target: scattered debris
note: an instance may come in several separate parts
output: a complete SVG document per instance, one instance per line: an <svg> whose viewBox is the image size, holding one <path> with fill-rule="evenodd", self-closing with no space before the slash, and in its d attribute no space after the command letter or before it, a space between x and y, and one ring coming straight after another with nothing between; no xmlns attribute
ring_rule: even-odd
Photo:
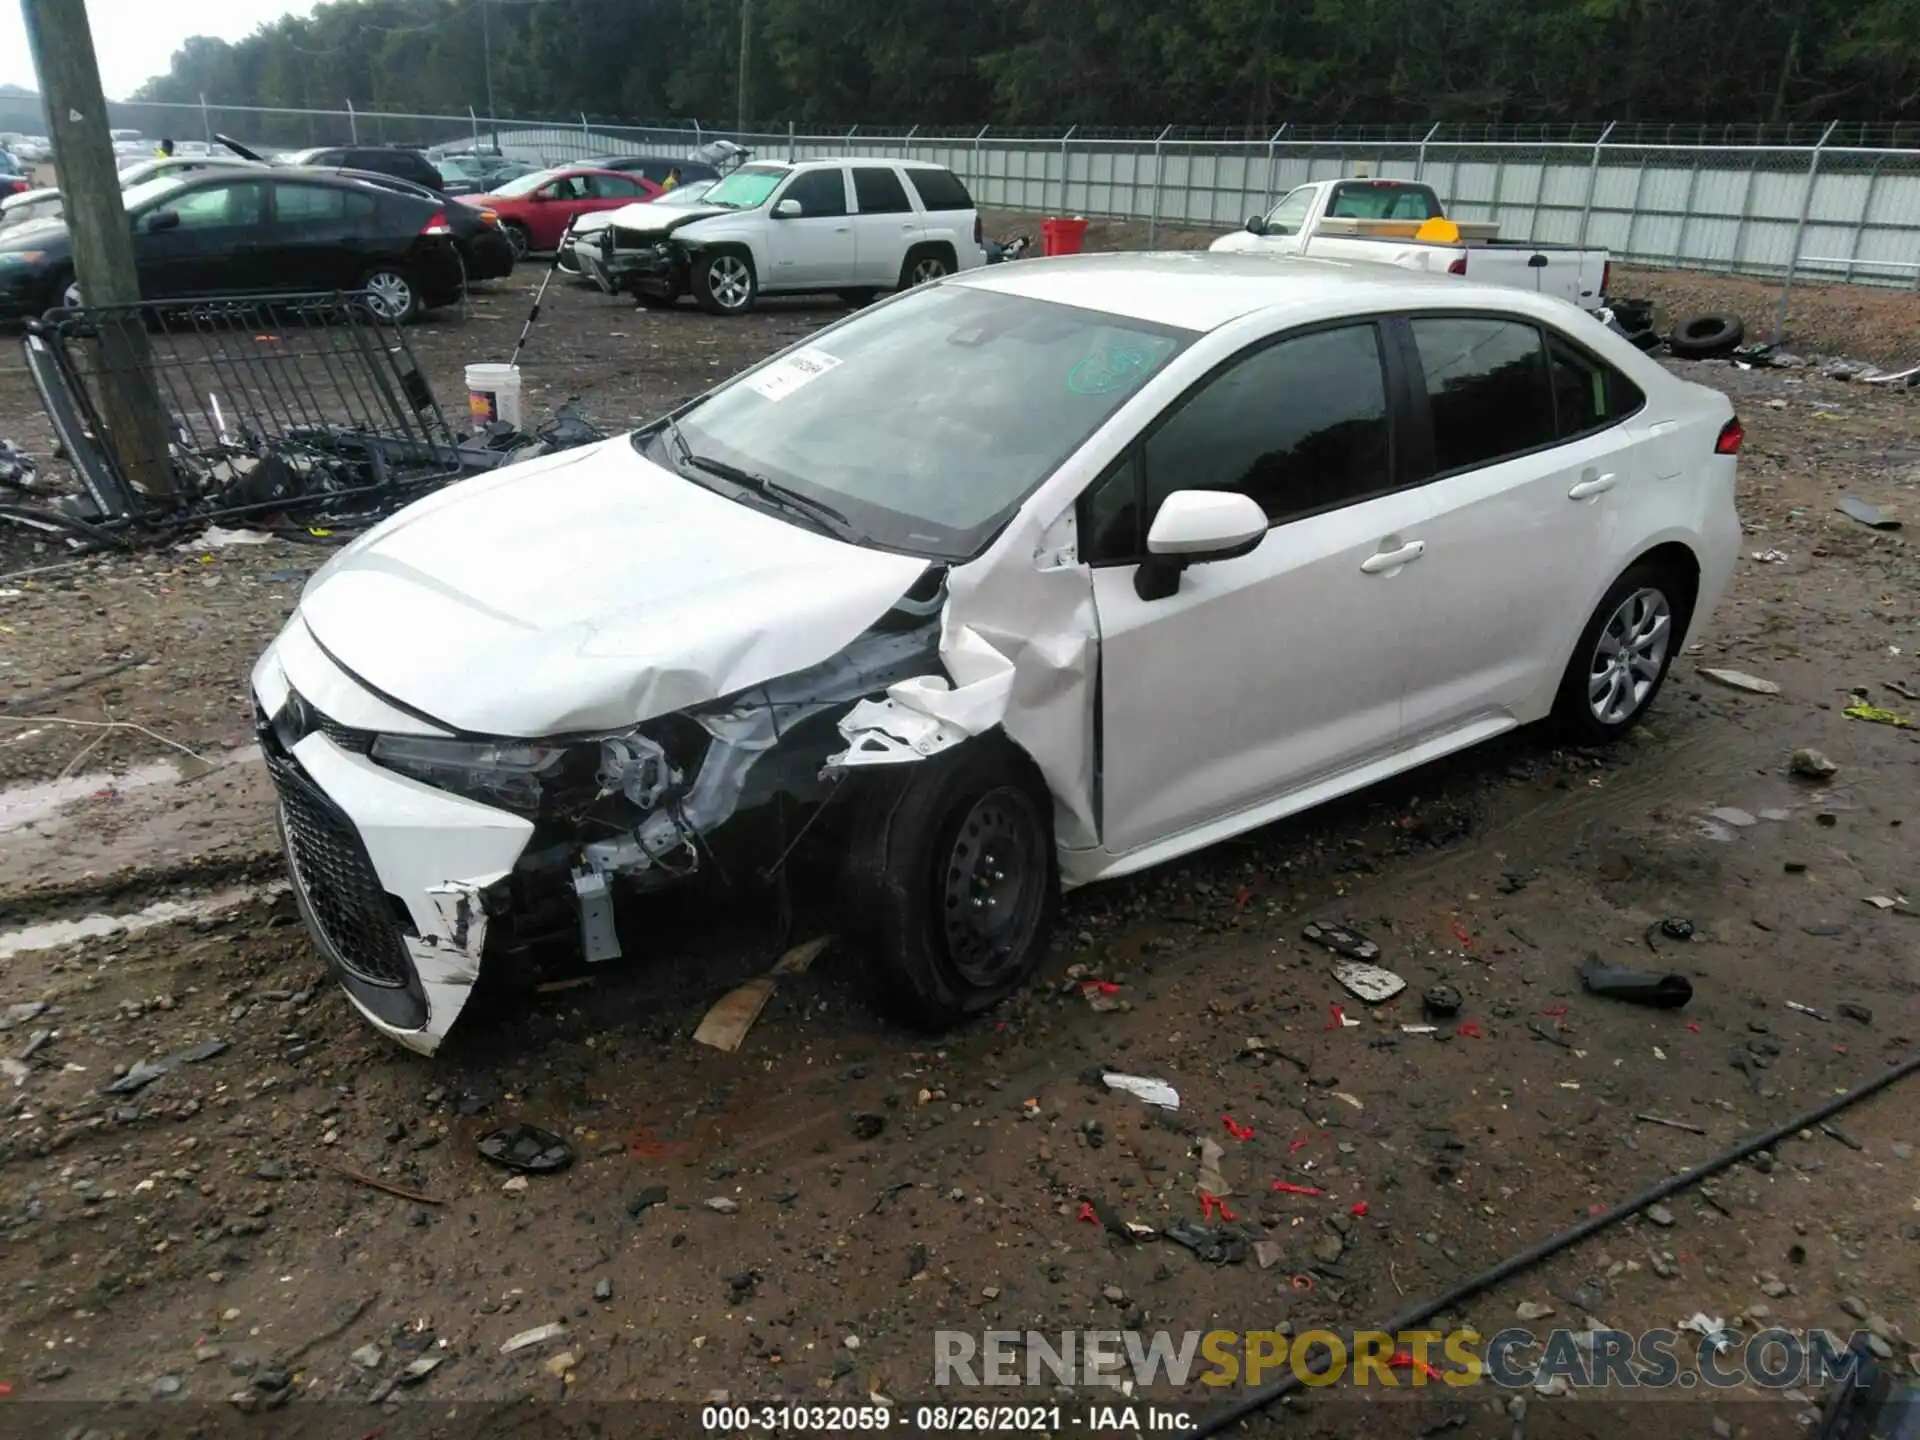
<svg viewBox="0 0 1920 1440"><path fill-rule="evenodd" d="M1751 559L1757 562L1769 564L1786 562L1790 558L1787 553L1776 548L1770 548L1763 551L1752 552Z"/></svg>
<svg viewBox="0 0 1920 1440"><path fill-rule="evenodd" d="M669 1196L668 1186L656 1185L642 1190L628 1201L626 1209L629 1216L638 1219L649 1209L667 1204Z"/></svg>
<svg viewBox="0 0 1920 1440"><path fill-rule="evenodd" d="M199 1063L218 1056L230 1048L230 1042L224 1039L212 1039L153 1062L138 1061L121 1076L103 1089L106 1094L128 1094L138 1091L183 1065Z"/></svg>
<svg viewBox="0 0 1920 1440"><path fill-rule="evenodd" d="M1683 942L1692 940L1696 932L1693 922L1683 917L1669 917L1659 922L1659 931L1667 939Z"/></svg>
<svg viewBox="0 0 1920 1440"><path fill-rule="evenodd" d="M1721 1318L1708 1316L1702 1312L1696 1312L1693 1316L1681 1323L1679 1329L1701 1335L1719 1353L1731 1348L1735 1338L1726 1328L1726 1322Z"/></svg>
<svg viewBox="0 0 1920 1440"><path fill-rule="evenodd" d="M1825 1023L1830 1023L1828 1016L1816 1008L1797 1002L1789 1000L1784 1002L1786 1008L1805 1015Z"/></svg>
<svg viewBox="0 0 1920 1440"><path fill-rule="evenodd" d="M1276 1241L1260 1240L1253 1243L1253 1254L1259 1268L1263 1270L1270 1269L1283 1258L1283 1249Z"/></svg>
<svg viewBox="0 0 1920 1440"><path fill-rule="evenodd" d="M1866 1150L1864 1144L1830 1120L1819 1122L1818 1129L1832 1139L1857 1152Z"/></svg>
<svg viewBox="0 0 1920 1440"><path fill-rule="evenodd" d="M1253 1127L1241 1125L1233 1119L1231 1115L1222 1115L1223 1126L1234 1139L1244 1142L1255 1138L1256 1132Z"/></svg>
<svg viewBox="0 0 1920 1440"><path fill-rule="evenodd" d="M1839 765L1820 751L1804 747L1794 751L1790 759L1790 772L1796 776L1812 779L1825 779L1837 773Z"/></svg>
<svg viewBox="0 0 1920 1440"><path fill-rule="evenodd" d="M1840 500L1835 509L1859 523L1879 531L1896 531L1902 528L1902 522L1886 516L1873 505L1856 497L1846 496Z"/></svg>
<svg viewBox="0 0 1920 1440"><path fill-rule="evenodd" d="M1873 1019L1873 1013L1870 1008L1853 1002L1841 1002L1837 1008L1841 1016L1864 1026L1871 1026Z"/></svg>
<svg viewBox="0 0 1920 1440"><path fill-rule="evenodd" d="M1204 1196L1218 1197L1234 1194L1233 1190L1226 1181L1221 1169L1224 1153L1223 1148L1209 1137L1204 1137L1199 1141L1200 1163L1195 1188L1196 1192Z"/></svg>
<svg viewBox="0 0 1920 1440"><path fill-rule="evenodd" d="M1242 1264L1250 1250L1249 1237L1237 1229L1226 1226L1183 1221L1167 1227L1161 1232L1164 1237L1190 1250L1201 1260L1215 1264Z"/></svg>
<svg viewBox="0 0 1920 1440"><path fill-rule="evenodd" d="M704 1203L704 1207L712 1212L723 1215L732 1215L737 1213L740 1208L738 1201L726 1196L718 1196L707 1199Z"/></svg>
<svg viewBox="0 0 1920 1440"><path fill-rule="evenodd" d="M1776 695L1782 692L1779 684L1730 669L1702 667L1699 673L1708 678L1727 687L1754 694Z"/></svg>
<svg viewBox="0 0 1920 1440"><path fill-rule="evenodd" d="M441 1207L445 1202L439 1198L371 1176L343 1166L329 1166L337 1174L346 1179L379 1191L418 1203Z"/></svg>
<svg viewBox="0 0 1920 1440"><path fill-rule="evenodd" d="M1552 1316L1556 1313L1551 1305L1523 1300L1517 1305L1515 1313L1518 1320L1529 1324Z"/></svg>
<svg viewBox="0 0 1920 1440"><path fill-rule="evenodd" d="M1377 944L1358 932L1332 922L1308 922L1301 931L1304 938L1348 959L1363 962L1371 962L1377 959L1381 952Z"/></svg>
<svg viewBox="0 0 1920 1440"><path fill-rule="evenodd" d="M1844 709L1843 714L1849 718L1887 725L1897 728L1911 728L1912 722L1896 712L1861 701L1857 701Z"/></svg>
<svg viewBox="0 0 1920 1440"><path fill-rule="evenodd" d="M1589 958L1579 971L1584 988L1594 995L1662 1008L1681 1008L1691 1000L1693 992L1691 982L1677 973L1666 974L1609 966L1596 955Z"/></svg>
<svg viewBox="0 0 1920 1440"><path fill-rule="evenodd" d="M1407 987L1404 979L1390 971L1361 961L1343 960L1335 965L1333 972L1335 980L1357 997L1371 1004L1380 1004L1401 993Z"/></svg>
<svg viewBox="0 0 1920 1440"><path fill-rule="evenodd" d="M1464 1003L1460 990L1449 984L1439 983L1429 987L1423 994L1423 1007L1430 1016L1444 1018L1457 1015Z"/></svg>
<svg viewBox="0 0 1920 1440"><path fill-rule="evenodd" d="M1107 1088L1130 1094L1146 1103L1164 1109L1178 1111L1180 1098L1174 1087L1163 1080L1117 1073L1106 1073L1101 1077Z"/></svg>
<svg viewBox="0 0 1920 1440"><path fill-rule="evenodd" d="M446 1356L423 1356L413 1361L402 1370L397 1378L400 1385L410 1386L420 1384L447 1360Z"/></svg>
<svg viewBox="0 0 1920 1440"><path fill-rule="evenodd" d="M792 947L763 975L746 982L726 994L708 1010L693 1037L695 1042L729 1053L737 1051L773 993L780 979L802 975L832 943L833 936L822 936Z"/></svg>
<svg viewBox="0 0 1920 1440"><path fill-rule="evenodd" d="M1708 1133L1704 1128L1688 1122L1670 1119L1647 1113L1637 1113L1634 1118L1638 1121L1703 1136Z"/></svg>
<svg viewBox="0 0 1920 1440"><path fill-rule="evenodd" d="M1317 1188L1280 1180L1276 1180L1271 1183L1271 1188L1274 1192L1309 1197L1320 1197L1324 1192Z"/></svg>
<svg viewBox="0 0 1920 1440"><path fill-rule="evenodd" d="M499 1354L506 1355L547 1342L565 1334L567 1329L565 1323L556 1321L518 1333L502 1344Z"/></svg>
<svg viewBox="0 0 1920 1440"><path fill-rule="evenodd" d="M494 1163L519 1173L530 1174L550 1174L566 1169L574 1160L573 1148L560 1136L523 1122L516 1122L499 1127L481 1137L476 1146L479 1154Z"/></svg>

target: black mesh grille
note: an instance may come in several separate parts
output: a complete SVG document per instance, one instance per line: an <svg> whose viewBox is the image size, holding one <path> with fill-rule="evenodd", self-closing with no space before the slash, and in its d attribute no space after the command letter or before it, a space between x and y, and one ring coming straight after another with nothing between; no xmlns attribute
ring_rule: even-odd
<svg viewBox="0 0 1920 1440"><path fill-rule="evenodd" d="M402 935L391 913L385 893L349 820L290 762L269 753L267 761L280 801L292 866L316 922L341 964L357 977L373 985L400 988L409 983L411 964Z"/></svg>
<svg viewBox="0 0 1920 1440"><path fill-rule="evenodd" d="M320 714L309 707L318 729L337 745L351 752L364 754L370 751L375 737L370 733L345 726L327 716Z"/></svg>

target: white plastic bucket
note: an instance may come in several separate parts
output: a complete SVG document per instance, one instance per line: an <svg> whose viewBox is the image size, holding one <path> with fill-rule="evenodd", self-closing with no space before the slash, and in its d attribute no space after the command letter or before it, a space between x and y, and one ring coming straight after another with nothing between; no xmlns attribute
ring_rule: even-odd
<svg viewBox="0 0 1920 1440"><path fill-rule="evenodd" d="M465 373L469 396L469 412L476 427L502 420L518 429L521 422L521 381L518 366L484 363L467 365Z"/></svg>

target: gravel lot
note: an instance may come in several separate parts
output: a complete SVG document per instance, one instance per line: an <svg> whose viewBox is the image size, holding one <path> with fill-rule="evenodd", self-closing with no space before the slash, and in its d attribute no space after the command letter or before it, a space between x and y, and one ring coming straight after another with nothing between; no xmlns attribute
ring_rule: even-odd
<svg viewBox="0 0 1920 1440"><path fill-rule="evenodd" d="M616 1433L689 1433L687 1414L585 1401L930 1401L934 1330L1363 1328L1906 1057L1920 1033L1920 918L1866 899L1914 895L1920 732L1846 717L1850 690L1920 721L1916 563L1909 532L1869 531L1833 509L1849 493L1913 523L1920 486L1920 398L1795 370L1679 367L1734 394L1748 428L1740 500L1751 557L1634 742L1610 753L1569 752L1522 734L1162 870L1072 895L1040 980L986 1021L935 1044L885 1028L862 1007L836 954L780 987L741 1051L723 1056L690 1041L706 1006L781 952L772 898L687 895L659 908L654 958L470 1025L432 1062L379 1043L326 976L281 894L266 785L249 757L245 675L323 554L317 543L151 553L0 581L0 1057L33 1052L0 1094L0 1383L83 1429L110 1402L160 1397L209 1425L266 1427L285 1398L362 1402L318 1417L316 1435L446 1422L448 1401L563 1400ZM1869 1330L1908 1377L1920 1342L1920 1185L1909 1083L1479 1297L1442 1321L1488 1333L1551 1306L1531 1327L1670 1327L1700 1311L1743 1328ZM623 427L844 313L839 303L784 302L742 321L650 313L556 284L524 362L530 416L572 398L606 427ZM1512 1435L1504 1396L1437 1386L1390 1401L1342 1387L1245 1434ZM446 406L459 407L461 366L511 349L539 274L529 270L409 335ZM1882 360L1919 329L1912 295L1806 290L1795 300L1795 348ZM1125 1245L1081 1208L1159 1228L1195 1218L1199 1140L1219 1142L1235 1211L1272 1249L1220 1266L1162 1239ZM1799 1434L1806 1395L1666 1392L1659 1434ZM1372 1012L1340 991L1301 924L1339 918L1377 939L1409 995ZM1696 997L1683 1012L1655 1012L1583 994L1575 969L1588 954L1688 974ZM509 1189L473 1141L508 1118L567 1135L577 1163ZM1767 301L1744 281L1644 276L1662 303L1764 316ZM1599 1401L1529 1396L1527 1435L1616 1434ZM44 455L47 431L16 362L0 362L0 433ZM1179 1112L1160 1112L1087 1081L1103 1065L1176 1084ZM210 1040L227 1047L128 1094L102 1093L116 1074ZM1418 994L1443 980L1464 994L1462 1014L1418 1035ZM1779 685L1764 697L1713 685L1699 667L1731 666ZM145 913L130 929L67 941L64 923ZM129 659L139 663L37 706L21 700ZM1788 773L1799 746L1838 762L1824 783ZM479 1408L461 1426L509 1430L536 1411ZM557 1337L503 1356L508 1338L552 1321ZM1216 1396L1195 1385L1156 1397L1196 1412ZM60 561L9 540L6 570ZM422 1356L445 1362L416 1385L389 1385ZM791 938L832 933L804 901ZM1097 1008L1082 981L1119 986Z"/></svg>

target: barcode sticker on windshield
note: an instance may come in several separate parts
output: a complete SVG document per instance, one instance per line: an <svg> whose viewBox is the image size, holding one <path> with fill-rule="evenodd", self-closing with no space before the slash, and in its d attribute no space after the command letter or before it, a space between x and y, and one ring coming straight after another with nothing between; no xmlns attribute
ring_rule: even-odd
<svg viewBox="0 0 1920 1440"><path fill-rule="evenodd" d="M748 387L771 401L778 402L839 365L840 359L819 349L808 348L796 352L749 377L745 382Z"/></svg>

